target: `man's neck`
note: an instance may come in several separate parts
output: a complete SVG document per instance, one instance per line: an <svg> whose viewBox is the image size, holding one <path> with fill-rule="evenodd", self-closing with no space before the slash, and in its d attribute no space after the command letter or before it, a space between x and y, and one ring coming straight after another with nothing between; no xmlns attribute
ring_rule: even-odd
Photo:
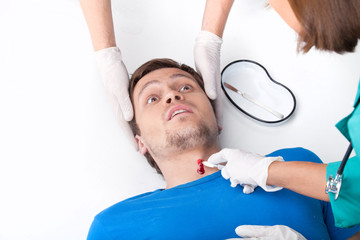
<svg viewBox="0 0 360 240"><path fill-rule="evenodd" d="M205 176L209 175L218 171L218 169L214 168L209 168L204 166L205 173L200 175L197 171L198 167L198 159L201 159L205 161L213 154L219 151L220 147L217 145L210 147L200 147L188 150L182 151L167 157L163 159L158 159L158 164L162 172L167 184L166 189L170 188L193 181L197 180Z"/></svg>

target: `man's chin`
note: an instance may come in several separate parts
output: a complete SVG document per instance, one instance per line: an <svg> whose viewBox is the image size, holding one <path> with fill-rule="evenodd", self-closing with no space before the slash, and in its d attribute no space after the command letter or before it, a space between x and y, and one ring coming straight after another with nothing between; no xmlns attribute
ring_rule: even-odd
<svg viewBox="0 0 360 240"><path fill-rule="evenodd" d="M203 122L197 124L189 123L183 124L179 124L179 126L169 129L166 133L166 137L167 147L177 148L178 149L183 150L206 144L212 141L213 136L217 136L218 129L211 129Z"/></svg>

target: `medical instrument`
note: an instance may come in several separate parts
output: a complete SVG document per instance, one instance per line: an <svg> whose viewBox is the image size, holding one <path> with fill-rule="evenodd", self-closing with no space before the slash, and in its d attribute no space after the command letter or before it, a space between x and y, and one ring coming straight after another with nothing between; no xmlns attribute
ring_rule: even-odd
<svg viewBox="0 0 360 240"><path fill-rule="evenodd" d="M343 175L343 171L349 157L352 151L353 147L351 141L342 161L337 171L335 178L331 175L329 177L325 191L327 193L332 192L330 193L335 193L335 199L336 201L339 195L342 183Z"/></svg>
<svg viewBox="0 0 360 240"><path fill-rule="evenodd" d="M270 123L272 124L285 122L294 113L296 106L296 100L294 95L289 88L273 79L262 65L254 61L243 59L245 60L238 60L230 63L221 71L221 86L225 95L235 107L247 116L261 123Z"/></svg>
<svg viewBox="0 0 360 240"><path fill-rule="evenodd" d="M213 168L218 168L220 170L224 167L226 166L219 164L215 164L205 161L203 161L202 164L208 167Z"/></svg>
<svg viewBox="0 0 360 240"><path fill-rule="evenodd" d="M261 103L251 96L249 94L241 92L233 86L228 83L224 82L225 87L226 87L235 92L236 92L249 101L259 106L265 110L269 112L274 115L280 119L284 118L284 115L263 104Z"/></svg>

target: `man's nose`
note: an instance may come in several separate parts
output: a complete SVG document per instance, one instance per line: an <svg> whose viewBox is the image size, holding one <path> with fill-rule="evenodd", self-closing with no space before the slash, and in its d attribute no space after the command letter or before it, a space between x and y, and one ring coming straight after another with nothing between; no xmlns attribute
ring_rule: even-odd
<svg viewBox="0 0 360 240"><path fill-rule="evenodd" d="M180 93L176 91L172 91L168 93L166 97L166 103L169 104L176 100L177 101L183 100L183 95Z"/></svg>

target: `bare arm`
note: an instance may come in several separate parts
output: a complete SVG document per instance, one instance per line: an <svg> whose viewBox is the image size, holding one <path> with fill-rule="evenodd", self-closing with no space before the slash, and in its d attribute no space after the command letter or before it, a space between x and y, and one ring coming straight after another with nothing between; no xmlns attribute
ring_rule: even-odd
<svg viewBox="0 0 360 240"><path fill-rule="evenodd" d="M211 32L222 38L227 19L234 0L207 0L204 14L203 19L202 26L201 30L203 30Z"/></svg>
<svg viewBox="0 0 360 240"><path fill-rule="evenodd" d="M358 232L354 234L354 235L347 239L350 240L356 240L360 239L360 231L358 231Z"/></svg>
<svg viewBox="0 0 360 240"><path fill-rule="evenodd" d="M284 162L274 161L269 167L268 172L267 185L273 185L283 187L307 196L325 201L330 201L328 194L325 193L326 183L326 164L313 163L309 162Z"/></svg>
<svg viewBox="0 0 360 240"><path fill-rule="evenodd" d="M111 0L79 0L82 10L88 26L92 41L95 52L96 51L106 48L112 47L116 46L114 31L112 16L111 7Z"/></svg>

